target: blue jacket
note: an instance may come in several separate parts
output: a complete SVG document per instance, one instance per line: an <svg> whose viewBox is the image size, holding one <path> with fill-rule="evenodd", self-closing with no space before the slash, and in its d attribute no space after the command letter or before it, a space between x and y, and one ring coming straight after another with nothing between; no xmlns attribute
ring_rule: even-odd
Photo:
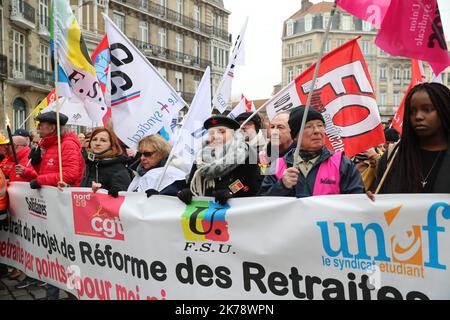
<svg viewBox="0 0 450 320"><path fill-rule="evenodd" d="M295 197L299 198L312 196L316 177L321 163L329 158L332 154L332 152L324 146L322 150L322 153L308 174L306 178L300 172L296 187L291 189L285 187L281 179L279 181L275 175L267 175L264 179L259 192L259 195L264 196L280 196ZM363 183L359 172L351 160L343 156L340 165L340 186L341 194L360 194L365 192ZM293 167L293 156L296 149L292 149L284 158L288 167Z"/></svg>

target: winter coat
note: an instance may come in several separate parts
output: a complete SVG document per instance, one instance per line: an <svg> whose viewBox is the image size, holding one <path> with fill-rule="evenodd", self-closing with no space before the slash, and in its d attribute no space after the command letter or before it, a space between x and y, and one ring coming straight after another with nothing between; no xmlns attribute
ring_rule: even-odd
<svg viewBox="0 0 450 320"><path fill-rule="evenodd" d="M254 155L248 156L245 163L238 166L231 172L224 176L214 179L215 183L215 189L205 189L205 196L214 197L214 192L220 190L225 190L233 192L233 197L247 197L256 196L260 185L260 170L257 163L251 164L249 163L249 159L257 160L257 157L255 153ZM197 165L194 163L191 170L186 188L189 188L194 174L197 169ZM249 148L249 152L255 152L253 148Z"/></svg>
<svg viewBox="0 0 450 320"><path fill-rule="evenodd" d="M27 165L29 161L28 156L31 150L30 147L27 146L16 152L17 158L19 165L25 167L25 170L22 176L17 176L15 170L15 164L13 155L8 156L8 163L4 166L8 168L10 170L4 171L5 175L9 176L9 181L12 182L14 181L29 182L37 177L37 174L32 165Z"/></svg>
<svg viewBox="0 0 450 320"><path fill-rule="evenodd" d="M61 139L62 167L63 181L73 187L77 187L80 186L84 171L84 161L81 152L81 145L75 133L70 132L63 135ZM59 164L57 136L53 135L44 138L38 146L43 150L42 161L34 167L38 175L37 180L38 184L42 186L43 185L56 186L60 180L59 173Z"/></svg>
<svg viewBox="0 0 450 320"><path fill-rule="evenodd" d="M111 189L119 191L126 191L131 181L131 177L128 169L126 166L128 159L124 154L113 158L108 158L92 161L86 158L86 166L84 175L81 183L81 187L91 187L93 181L102 184L102 189L111 190Z"/></svg>
<svg viewBox="0 0 450 320"><path fill-rule="evenodd" d="M322 148L322 153L309 172L306 179L300 171L297 184L295 188L289 189L285 187L281 179L279 181L275 175L266 176L261 186L259 194L263 196L280 196L295 197L299 198L312 196L317 175L321 163L328 159L333 153L325 147ZM351 160L343 156L342 157L339 170L340 174L340 190L341 194L359 194L365 192L361 176L359 172ZM284 159L288 168L293 166L293 159L295 148L285 155Z"/></svg>

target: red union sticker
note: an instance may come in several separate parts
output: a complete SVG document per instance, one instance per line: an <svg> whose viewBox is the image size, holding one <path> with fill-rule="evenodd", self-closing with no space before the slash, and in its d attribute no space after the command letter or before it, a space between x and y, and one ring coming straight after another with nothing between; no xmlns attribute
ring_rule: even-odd
<svg viewBox="0 0 450 320"><path fill-rule="evenodd" d="M116 240L124 240L124 235L123 226L120 219L119 212L125 198L122 196L115 198L105 194L86 192L72 192L72 203L73 209L75 234L87 236L98 237Z"/></svg>

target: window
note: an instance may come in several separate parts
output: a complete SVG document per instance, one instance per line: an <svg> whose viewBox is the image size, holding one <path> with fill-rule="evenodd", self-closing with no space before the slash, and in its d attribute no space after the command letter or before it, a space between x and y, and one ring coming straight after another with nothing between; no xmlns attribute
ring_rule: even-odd
<svg viewBox="0 0 450 320"><path fill-rule="evenodd" d="M13 130L18 129L23 122L25 121L26 113L26 105L25 101L21 98L16 98L13 103Z"/></svg>
<svg viewBox="0 0 450 320"><path fill-rule="evenodd" d="M398 66L394 66L393 71L393 80L400 80L400 67Z"/></svg>
<svg viewBox="0 0 450 320"><path fill-rule="evenodd" d="M330 19L330 13L324 13L323 18L323 29L326 29L329 21Z"/></svg>
<svg viewBox="0 0 450 320"><path fill-rule="evenodd" d="M14 30L13 31L13 74L15 78L23 78L24 76L25 64L25 35Z"/></svg>
<svg viewBox="0 0 450 320"><path fill-rule="evenodd" d="M288 68L288 74L287 72L288 76L288 83L292 82L294 78L293 75L293 70L292 68Z"/></svg>
<svg viewBox="0 0 450 320"><path fill-rule="evenodd" d="M114 12L113 15L112 19L113 21L121 31L125 33L125 18L123 14L118 13Z"/></svg>
<svg viewBox="0 0 450 320"><path fill-rule="evenodd" d="M447 85L450 85L450 73L447 73Z"/></svg>
<svg viewBox="0 0 450 320"><path fill-rule="evenodd" d="M146 11L147 9L148 11L148 0L139 0L139 4L140 8Z"/></svg>
<svg viewBox="0 0 450 320"><path fill-rule="evenodd" d="M198 5L194 5L194 16L195 26L196 28L200 28L201 17L201 13L200 8Z"/></svg>
<svg viewBox="0 0 450 320"><path fill-rule="evenodd" d="M387 56L389 55L380 48L379 51L379 55L382 56Z"/></svg>
<svg viewBox="0 0 450 320"><path fill-rule="evenodd" d="M50 71L50 50L49 46L42 44L40 44L40 67L41 69L46 71Z"/></svg>
<svg viewBox="0 0 450 320"><path fill-rule="evenodd" d="M167 73L165 68L162 68L158 67L158 69L157 67L158 71L164 78L165 79L167 80Z"/></svg>
<svg viewBox="0 0 450 320"><path fill-rule="evenodd" d="M176 43L177 59L182 59L183 57L183 50L184 52L183 45L183 37L182 35L177 33L176 36Z"/></svg>
<svg viewBox="0 0 450 320"><path fill-rule="evenodd" d="M159 33L158 31L159 39L159 46L162 48L166 48L167 39L166 34L166 29L164 28L159 28Z"/></svg>
<svg viewBox="0 0 450 320"><path fill-rule="evenodd" d="M298 55L303 55L303 42L299 42L296 44L297 50L296 48L297 54Z"/></svg>
<svg viewBox="0 0 450 320"><path fill-rule="evenodd" d="M139 24L139 40L144 43L148 43L148 34L149 36L148 27L148 23L145 21L140 21Z"/></svg>
<svg viewBox="0 0 450 320"><path fill-rule="evenodd" d="M294 56L294 44L289 44L288 47L288 58L290 58Z"/></svg>
<svg viewBox="0 0 450 320"><path fill-rule="evenodd" d="M337 39L336 42L337 47L339 47L343 45L344 43L344 39Z"/></svg>
<svg viewBox="0 0 450 320"><path fill-rule="evenodd" d="M294 33L294 20L289 20L288 22L287 20L287 25L286 36L292 36Z"/></svg>
<svg viewBox="0 0 450 320"><path fill-rule="evenodd" d="M184 5L184 1L182 0L177 0L176 3L176 15L177 21L181 21L181 20L184 10L183 11Z"/></svg>
<svg viewBox="0 0 450 320"><path fill-rule="evenodd" d="M296 74L297 76L301 74L302 72L302 66L300 65L301 66L297 66L296 70Z"/></svg>
<svg viewBox="0 0 450 320"><path fill-rule="evenodd" d="M403 76L404 80L411 80L411 67L412 66L408 65L403 69Z"/></svg>
<svg viewBox="0 0 450 320"><path fill-rule="evenodd" d="M305 31L311 31L312 29L312 17L311 15L307 15L306 17L305 15Z"/></svg>
<svg viewBox="0 0 450 320"><path fill-rule="evenodd" d="M393 104L395 107L399 106L400 100L399 101L400 97L399 92L397 91L395 91L393 95Z"/></svg>
<svg viewBox="0 0 450 320"><path fill-rule="evenodd" d="M387 66L385 65L381 65L379 70L380 74L380 80L386 80L387 76Z"/></svg>
<svg viewBox="0 0 450 320"><path fill-rule="evenodd" d="M381 92L380 97L380 106L384 106L382 107L386 106L386 92Z"/></svg>
<svg viewBox="0 0 450 320"><path fill-rule="evenodd" d="M370 42L368 41L362 41L362 53L365 55L369 55L370 53Z"/></svg>
<svg viewBox="0 0 450 320"><path fill-rule="evenodd" d="M179 92L183 92L183 75L182 73L177 71L178 72L175 72L176 87L176 91Z"/></svg>
<svg viewBox="0 0 450 320"><path fill-rule="evenodd" d="M193 50L195 61L193 61L197 64L199 64L200 54L201 56L200 46L200 42L198 40L194 40L193 43ZM216 49L215 47L214 49Z"/></svg>
<svg viewBox="0 0 450 320"><path fill-rule="evenodd" d="M363 31L368 32L372 30L372 25L368 22L363 20L362 23L362 27Z"/></svg>
<svg viewBox="0 0 450 320"><path fill-rule="evenodd" d="M305 54L311 54L312 52L312 40L309 40L305 41Z"/></svg>
<svg viewBox="0 0 450 320"><path fill-rule="evenodd" d="M343 26L342 26L344 31L350 31L352 26L352 17L350 16L343 16Z"/></svg>
<svg viewBox="0 0 450 320"><path fill-rule="evenodd" d="M330 40L326 40L325 45L324 52L327 53L331 50L330 45Z"/></svg>
<svg viewBox="0 0 450 320"><path fill-rule="evenodd" d="M160 8L160 15L164 17L166 14L166 9L167 5L166 0L159 0Z"/></svg>
<svg viewBox="0 0 450 320"><path fill-rule="evenodd" d="M47 29L49 28L49 24L48 17L49 17L48 12L48 0L40 0L39 3L39 25L42 27L46 27Z"/></svg>

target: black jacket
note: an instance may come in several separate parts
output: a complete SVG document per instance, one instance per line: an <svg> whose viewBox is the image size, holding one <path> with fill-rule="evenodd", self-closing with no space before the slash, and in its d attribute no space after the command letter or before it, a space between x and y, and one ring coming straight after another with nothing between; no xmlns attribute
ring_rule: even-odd
<svg viewBox="0 0 450 320"><path fill-rule="evenodd" d="M91 161L88 159L85 160L86 164L85 171L81 185L81 187L92 187L92 181L94 181L102 184L102 188L108 190L108 191L112 189L120 191L126 191L131 181L131 177L129 171L126 166L129 157L122 155L117 157Z"/></svg>
<svg viewBox="0 0 450 320"><path fill-rule="evenodd" d="M232 192L234 197L247 197L256 196L260 185L260 170L257 163L251 164L249 159L257 160L256 155L253 155L247 158L245 164L240 165L227 175L215 179L215 188L205 190L205 196L214 197L215 195L215 191L222 190L227 190ZM187 187L190 186L193 176L197 168L196 164L194 163L189 176ZM249 148L250 152L254 152L253 148ZM239 182L243 183L241 187L239 186ZM234 190L238 192L233 192Z"/></svg>

